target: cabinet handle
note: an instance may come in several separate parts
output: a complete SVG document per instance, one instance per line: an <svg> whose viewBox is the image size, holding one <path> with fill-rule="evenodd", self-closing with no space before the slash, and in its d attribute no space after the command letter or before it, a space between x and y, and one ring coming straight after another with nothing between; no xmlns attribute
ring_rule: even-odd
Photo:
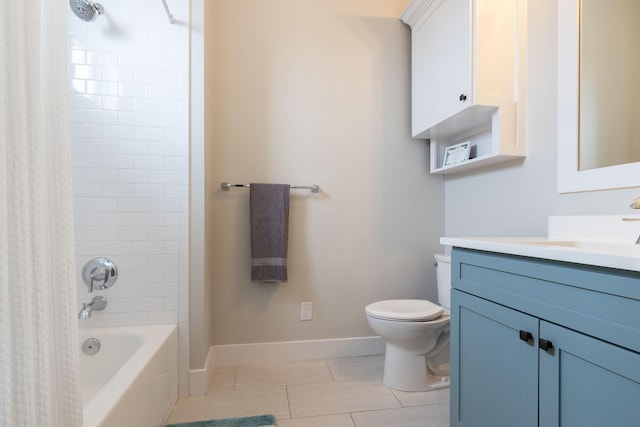
<svg viewBox="0 0 640 427"><path fill-rule="evenodd" d="M528 342L533 339L533 334L527 331L520 330L519 333L519 337L522 341L527 342Z"/></svg>
<svg viewBox="0 0 640 427"><path fill-rule="evenodd" d="M548 352L553 349L553 343L550 341L540 338L539 341L539 348L547 352Z"/></svg>
<svg viewBox="0 0 640 427"><path fill-rule="evenodd" d="M467 97L467 95L466 94L462 94L459 96L459 100L462 102L466 101Z"/></svg>

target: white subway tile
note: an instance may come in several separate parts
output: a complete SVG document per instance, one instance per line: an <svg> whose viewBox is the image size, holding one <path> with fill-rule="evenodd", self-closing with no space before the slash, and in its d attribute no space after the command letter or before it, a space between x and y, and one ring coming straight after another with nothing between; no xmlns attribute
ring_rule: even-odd
<svg viewBox="0 0 640 427"><path fill-rule="evenodd" d="M134 214L129 212L110 212L102 214L102 220L105 225L122 226L128 226L133 225Z"/></svg>
<svg viewBox="0 0 640 427"><path fill-rule="evenodd" d="M145 84L134 83L124 82L118 82L118 95L121 96L127 97L148 98L150 93L149 85Z"/></svg>
<svg viewBox="0 0 640 427"><path fill-rule="evenodd" d="M147 297L143 298L133 298L134 304L134 311L157 311L163 309L163 297Z"/></svg>
<svg viewBox="0 0 640 427"><path fill-rule="evenodd" d="M157 226L161 226L165 225L165 216L163 213L153 212L146 212L144 213L134 213L134 219L133 224L136 225ZM156 238L151 240L157 240ZM163 240L162 238L158 240Z"/></svg>
<svg viewBox="0 0 640 427"><path fill-rule="evenodd" d="M135 184L134 191L134 196L139 197L149 198L156 197L162 197L164 193L164 186L161 184Z"/></svg>
<svg viewBox="0 0 640 427"><path fill-rule="evenodd" d="M148 312L128 312L124 313L118 313L118 326L132 326L149 324L149 316Z"/></svg>
<svg viewBox="0 0 640 427"><path fill-rule="evenodd" d="M88 226L101 225L103 220L103 214L100 212L74 212L74 224L79 225ZM76 240L78 237L76 235Z"/></svg>
<svg viewBox="0 0 640 427"><path fill-rule="evenodd" d="M103 69L104 76L103 77L105 81L116 82L134 82L134 70L130 69L123 69L111 67Z"/></svg>
<svg viewBox="0 0 640 427"><path fill-rule="evenodd" d="M71 49L70 60L72 64L86 64L87 62L87 51L82 49Z"/></svg>
<svg viewBox="0 0 640 427"><path fill-rule="evenodd" d="M117 113L113 111L103 110L86 110L86 123L103 124L113 124L117 123Z"/></svg>
<svg viewBox="0 0 640 427"><path fill-rule="evenodd" d="M177 283L163 283L157 282L149 284L149 295L152 296L171 297L175 297L179 296L179 289Z"/></svg>
<svg viewBox="0 0 640 427"><path fill-rule="evenodd" d="M142 141L160 141L163 139L164 135L163 129L159 128L147 127L135 127L134 130L134 139Z"/></svg>
<svg viewBox="0 0 640 427"><path fill-rule="evenodd" d="M144 254L149 255L156 254L160 254L164 253L163 248L162 242L149 240L147 241L138 241L134 242L134 246L133 247L134 253L139 254Z"/></svg>
<svg viewBox="0 0 640 427"><path fill-rule="evenodd" d="M134 158L132 155L116 154L102 154L102 166L106 168L129 169L133 168L134 164Z"/></svg>
<svg viewBox="0 0 640 427"><path fill-rule="evenodd" d="M69 95L70 108L74 109L87 109L99 107L102 103L103 100L101 96L91 95L87 95L83 93L73 93ZM72 134L75 138L78 135Z"/></svg>
<svg viewBox="0 0 640 427"><path fill-rule="evenodd" d="M180 210L180 207L178 199L165 199L153 198L149 200L149 211L168 212L176 212Z"/></svg>
<svg viewBox="0 0 640 427"><path fill-rule="evenodd" d="M123 226L118 228L118 238L125 240L135 240L133 241L142 240L148 240L150 235L150 231L148 227L127 226Z"/></svg>
<svg viewBox="0 0 640 427"><path fill-rule="evenodd" d="M161 268L137 268L134 272L134 279L137 281L145 281L149 283L149 289L156 283L160 283L163 279L163 273Z"/></svg>
<svg viewBox="0 0 640 427"><path fill-rule="evenodd" d="M73 185L73 195L78 198L83 197L97 197L102 195L101 187L94 183L78 182Z"/></svg>
<svg viewBox="0 0 640 427"><path fill-rule="evenodd" d="M70 83L71 90L81 94L83 94L87 93L86 84L86 80L80 79L72 79Z"/></svg>
<svg viewBox="0 0 640 427"><path fill-rule="evenodd" d="M101 67L96 66L82 65L76 64L70 66L70 76L75 79L96 80L101 80L103 75Z"/></svg>
<svg viewBox="0 0 640 427"><path fill-rule="evenodd" d="M118 145L117 141L106 139L92 139L87 141L86 148L87 153L116 153L117 151Z"/></svg>
<svg viewBox="0 0 640 427"><path fill-rule="evenodd" d="M129 97L111 96L103 96L102 98L103 108L108 110L127 111L133 111L134 107L134 98Z"/></svg>
<svg viewBox="0 0 640 427"><path fill-rule="evenodd" d="M134 252L133 247L134 242L130 241L120 240L115 241L107 241L103 243L103 249L105 253L117 253L122 255L131 254Z"/></svg>
<svg viewBox="0 0 640 427"><path fill-rule="evenodd" d="M102 253L102 242L98 241L85 241L76 239L75 244L75 254L82 256L89 256L98 253ZM84 264L77 264L81 268Z"/></svg>
<svg viewBox="0 0 640 427"><path fill-rule="evenodd" d="M149 312L149 322L152 324L178 324L178 310L174 311L153 311Z"/></svg>
<svg viewBox="0 0 640 427"><path fill-rule="evenodd" d="M149 227L149 240L179 240L179 227Z"/></svg>
<svg viewBox="0 0 640 427"><path fill-rule="evenodd" d="M138 197L119 197L118 200L118 210L122 212L147 212L149 209L149 199L142 199Z"/></svg>
<svg viewBox="0 0 640 427"><path fill-rule="evenodd" d="M142 169L165 169L165 156L136 156L135 161L135 167Z"/></svg>
<svg viewBox="0 0 640 427"><path fill-rule="evenodd" d="M86 239L93 241L104 241L102 242L111 241L115 241L119 239L118 232L118 227L112 226L106 226L102 225L100 226L96 226L86 227Z"/></svg>
<svg viewBox="0 0 640 427"><path fill-rule="evenodd" d="M163 113L163 105L156 100L152 100L147 98L136 98L134 104L134 110L136 111L154 113Z"/></svg>
<svg viewBox="0 0 640 427"><path fill-rule="evenodd" d="M122 183L113 184L111 183L102 183L102 195L109 197L134 197L134 184Z"/></svg>
<svg viewBox="0 0 640 427"><path fill-rule="evenodd" d="M120 53L118 56L118 65L120 68L124 68L145 69L149 68L149 64L150 62L148 57L144 55L134 54L130 54Z"/></svg>
<svg viewBox="0 0 640 427"><path fill-rule="evenodd" d="M164 268L175 268L179 267L179 258L171 254L150 254L149 257L149 266L153 268L160 270ZM161 276L163 279L164 275L162 272Z"/></svg>
<svg viewBox="0 0 640 427"><path fill-rule="evenodd" d="M146 155L150 153L150 145L148 142L144 142L132 140L121 140L118 144L118 152L124 154Z"/></svg>
<svg viewBox="0 0 640 427"><path fill-rule="evenodd" d="M86 169L86 182L100 183L111 182L117 182L118 176L118 170L114 169L98 167Z"/></svg>
<svg viewBox="0 0 640 427"><path fill-rule="evenodd" d="M131 126L149 126L149 117L148 113L134 112L120 112L118 115L118 123L122 125Z"/></svg>
<svg viewBox="0 0 640 427"><path fill-rule="evenodd" d="M89 198L85 198L86 202L86 210L96 212L113 212L117 211L117 198L91 197L87 197Z"/></svg>
<svg viewBox="0 0 640 427"><path fill-rule="evenodd" d="M163 72L158 70L134 70L134 80L136 83L157 84L163 84L165 77Z"/></svg>
<svg viewBox="0 0 640 427"><path fill-rule="evenodd" d="M147 283L141 284L129 283L127 284L121 283L118 289L120 297L125 298L135 298L144 297L148 296L149 286Z"/></svg>
<svg viewBox="0 0 640 427"><path fill-rule="evenodd" d="M131 169L119 169L118 172L118 177L117 179L119 182L137 184L144 183L148 183L149 179L149 171L145 170Z"/></svg>
<svg viewBox="0 0 640 427"><path fill-rule="evenodd" d="M108 298L108 306L111 312L118 313L127 312L131 312L135 311L134 306L134 298Z"/></svg>
<svg viewBox="0 0 640 427"><path fill-rule="evenodd" d="M90 94L101 95L114 96L118 96L118 83L103 81L87 80L86 85L86 93Z"/></svg>
<svg viewBox="0 0 640 427"><path fill-rule="evenodd" d="M102 128L100 125L84 123L72 123L71 126L71 132L74 137L93 138L98 138L102 136Z"/></svg>
<svg viewBox="0 0 640 427"><path fill-rule="evenodd" d="M154 114L149 114L148 121L149 126L164 128L175 128L179 126L178 116L175 114L164 114L152 113Z"/></svg>

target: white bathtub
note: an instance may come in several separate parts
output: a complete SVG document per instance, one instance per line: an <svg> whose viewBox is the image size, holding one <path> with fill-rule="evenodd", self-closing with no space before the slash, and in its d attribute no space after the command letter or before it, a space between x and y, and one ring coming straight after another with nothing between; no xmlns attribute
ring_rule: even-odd
<svg viewBox="0 0 640 427"><path fill-rule="evenodd" d="M176 325L154 325L129 327L80 329L80 357L84 427L157 427L163 424L177 398L178 382L178 334ZM97 338L101 343L100 349L95 355L89 356L82 351L82 345L87 338Z"/></svg>

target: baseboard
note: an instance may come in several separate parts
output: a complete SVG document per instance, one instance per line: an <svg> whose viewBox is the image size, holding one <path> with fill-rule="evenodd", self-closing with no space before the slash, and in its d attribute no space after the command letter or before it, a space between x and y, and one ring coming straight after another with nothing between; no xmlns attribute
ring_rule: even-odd
<svg viewBox="0 0 640 427"><path fill-rule="evenodd" d="M213 359L213 347L210 347L206 358L204 368L191 370L188 371L189 377L189 396L193 397L196 396L202 396L206 395L213 371L214 363L212 363Z"/></svg>
<svg viewBox="0 0 640 427"><path fill-rule="evenodd" d="M318 359L326 359L375 355L384 354L385 349L383 340L379 337L355 337L349 338L297 341L226 345L211 346L209 352L216 367L243 366L270 363L291 362Z"/></svg>

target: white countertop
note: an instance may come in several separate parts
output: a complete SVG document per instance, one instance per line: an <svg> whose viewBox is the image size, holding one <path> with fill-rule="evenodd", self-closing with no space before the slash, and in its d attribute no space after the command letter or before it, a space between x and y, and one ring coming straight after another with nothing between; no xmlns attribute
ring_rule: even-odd
<svg viewBox="0 0 640 427"><path fill-rule="evenodd" d="M441 244L448 246L465 248L545 259L627 270L640 271L640 244L635 244L640 238L640 215L593 215L589 216L549 216L548 221L548 237L500 237L496 238L464 237L441 237Z"/></svg>
<svg viewBox="0 0 640 427"><path fill-rule="evenodd" d="M640 245L614 242L588 241L533 237L511 238L470 238L444 237L439 240L442 245L523 256L620 269L635 271L640 271Z"/></svg>
<svg viewBox="0 0 640 427"><path fill-rule="evenodd" d="M640 240L640 215L595 215L593 216L551 216L548 220L548 237L500 237L496 238L464 237L443 237L440 241L442 245L553 260L634 271L640 271L640 245L635 242Z"/></svg>

